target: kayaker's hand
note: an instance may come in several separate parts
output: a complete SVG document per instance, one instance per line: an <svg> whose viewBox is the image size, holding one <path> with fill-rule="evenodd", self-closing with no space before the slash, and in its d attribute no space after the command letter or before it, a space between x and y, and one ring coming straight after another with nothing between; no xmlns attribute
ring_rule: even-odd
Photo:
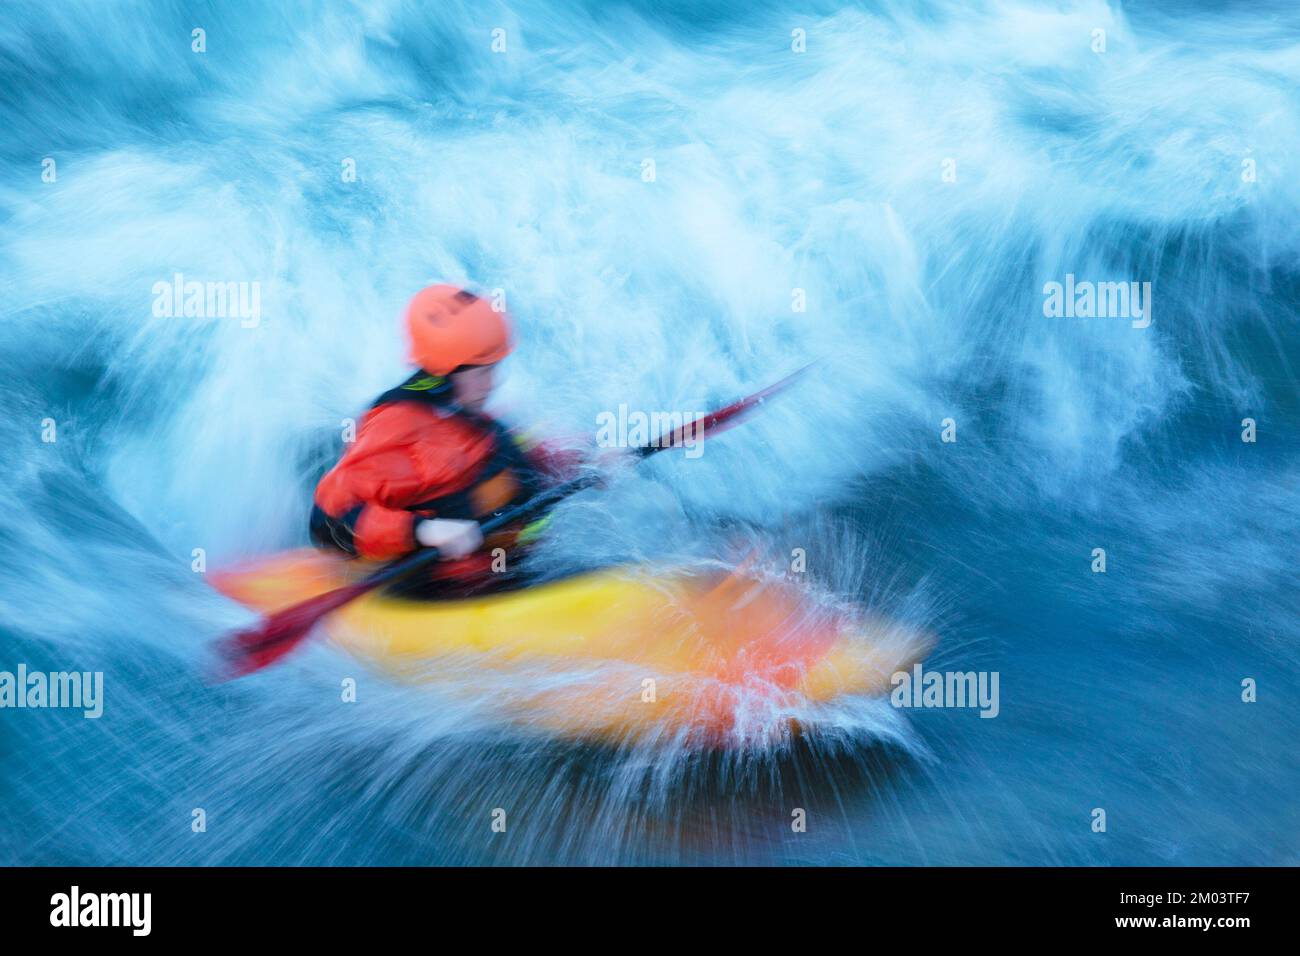
<svg viewBox="0 0 1300 956"><path fill-rule="evenodd" d="M421 520L415 527L415 536L420 546L437 548L441 555L449 559L459 559L471 554L483 544L482 532L478 522L471 520L441 519Z"/></svg>

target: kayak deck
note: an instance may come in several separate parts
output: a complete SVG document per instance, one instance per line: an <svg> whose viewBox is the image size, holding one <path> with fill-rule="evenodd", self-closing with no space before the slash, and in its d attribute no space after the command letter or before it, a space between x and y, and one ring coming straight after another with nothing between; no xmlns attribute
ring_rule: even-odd
<svg viewBox="0 0 1300 956"><path fill-rule="evenodd" d="M759 578L742 571L712 574L651 574L632 567L593 572L524 589L453 600L423 601L372 593L338 610L323 625L333 643L398 681L436 681L446 664L471 660L476 668L515 673L505 706L512 718L565 736L624 741L662 735L718 743L734 731L743 714L789 714L848 695L884 696L890 690L890 676L920 660L930 643L929 637L881 618L863 617L813 601L803 587L789 580ZM218 590L258 611L271 612L344 584L373 568L305 548L211 575Z"/></svg>

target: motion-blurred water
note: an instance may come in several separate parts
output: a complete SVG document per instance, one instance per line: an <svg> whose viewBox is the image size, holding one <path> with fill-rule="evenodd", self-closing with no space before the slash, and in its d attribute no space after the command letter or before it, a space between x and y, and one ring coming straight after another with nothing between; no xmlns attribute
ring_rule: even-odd
<svg viewBox="0 0 1300 956"><path fill-rule="evenodd" d="M0 374L0 669L104 670L106 715L0 709L0 863L349 863L740 862L959 864L1239 864L1300 862L1296 567L1300 514L1296 371L1300 282L1300 13L1292 3L739 3L89 2L9 2L0 16ZM469 698L393 688L323 646L243 683L208 688L200 676L205 646L248 615L213 594L190 564L201 547L210 567L303 543L309 491L344 420L405 373L397 317L412 291L437 279L505 289L521 335L500 394L513 419L552 432L591 433L602 409L702 409L821 357L818 376L695 461L666 461L564 511L542 560L554 568L613 560L709 560L746 540L779 557L800 546L820 584L940 635L931 667L1001 673L1001 715L849 703L796 747L755 740L729 754L577 748L504 725L493 712L508 683ZM1066 278L1153 283L1155 320L1043 317L1043 285ZM155 317L153 286L179 272L194 280L260 282L261 321ZM358 704L339 702L344 676L360 680ZM509 832L490 833L494 807L509 808ZM808 833L790 831L793 807L809 811ZM1093 808L1106 809L1107 833L1091 832ZM1092 573L1093 548L1106 549L1107 573ZM1257 681L1258 703L1241 701L1243 679Z"/></svg>

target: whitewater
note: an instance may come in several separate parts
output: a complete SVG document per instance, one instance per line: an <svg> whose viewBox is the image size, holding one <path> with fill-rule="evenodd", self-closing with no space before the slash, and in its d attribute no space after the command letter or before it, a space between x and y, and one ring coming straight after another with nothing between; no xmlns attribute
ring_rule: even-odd
<svg viewBox="0 0 1300 956"><path fill-rule="evenodd" d="M1290 3L920 2L697 3L119 2L12 0L0 15L0 671L103 673L100 719L57 708L0 709L0 864L377 864L740 863L1253 865L1300 863L1300 642L1300 390L1300 10ZM704 753L671 739L625 748L582 747L503 720L501 702L525 679L450 660L438 689L393 686L319 641L262 675L214 686L204 676L212 641L252 617L207 586L208 570L306 543L311 491L350 420L408 374L398 319L414 291L439 280L504 292L519 338L503 369L497 408L537 433L595 436L602 414L714 408L816 360L801 386L690 460L673 452L560 510L536 561L555 572L614 563L715 564L754 552L776 567L798 548L818 589L937 636L925 670L1000 674L998 715L849 699L814 714L806 740L780 736L769 713L742 713L735 747ZM1050 285L1139 282L1151 322L1046 308ZM185 310L184 283L230 283L246 309Z"/></svg>

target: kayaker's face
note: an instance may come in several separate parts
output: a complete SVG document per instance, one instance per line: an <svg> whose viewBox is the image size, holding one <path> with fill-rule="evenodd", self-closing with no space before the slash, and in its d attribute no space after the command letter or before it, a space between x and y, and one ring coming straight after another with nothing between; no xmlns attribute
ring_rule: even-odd
<svg viewBox="0 0 1300 956"><path fill-rule="evenodd" d="M462 407L475 412L481 411L494 385L494 365L486 365L461 370L452 374L451 378L455 399Z"/></svg>

